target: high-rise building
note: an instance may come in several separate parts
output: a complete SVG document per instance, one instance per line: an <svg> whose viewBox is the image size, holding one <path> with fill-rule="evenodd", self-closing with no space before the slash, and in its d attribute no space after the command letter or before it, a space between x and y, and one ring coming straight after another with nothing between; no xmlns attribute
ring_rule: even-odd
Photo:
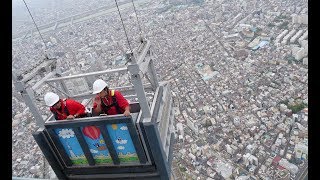
<svg viewBox="0 0 320 180"><path fill-rule="evenodd" d="M307 56L307 50L304 48L300 48L296 53L294 56L294 57L296 60L300 60L305 57Z"/></svg>
<svg viewBox="0 0 320 180"><path fill-rule="evenodd" d="M295 14L292 16L292 23L295 24L303 24L307 25L308 23L308 16L307 14L303 14L299 15Z"/></svg>
<svg viewBox="0 0 320 180"><path fill-rule="evenodd" d="M308 154L308 146L304 145L306 144L298 143L300 144L296 144L295 147L294 152L295 150L295 157L301 159L303 154L305 154L307 158Z"/></svg>
<svg viewBox="0 0 320 180"><path fill-rule="evenodd" d="M288 40L295 34L297 30L295 29L294 29L290 31L283 39L281 43L282 44L284 45L287 44Z"/></svg>
<svg viewBox="0 0 320 180"><path fill-rule="evenodd" d="M303 33L305 31L301 29L293 36L292 37L290 40L290 43L294 43Z"/></svg>
<svg viewBox="0 0 320 180"><path fill-rule="evenodd" d="M248 153L244 155L243 156L244 163L246 166L250 164L253 165L258 166L258 158L255 156L249 153Z"/></svg>
<svg viewBox="0 0 320 180"><path fill-rule="evenodd" d="M289 173L296 174L298 172L299 168L295 165L287 161L289 160L283 158L279 161L279 165L285 168L291 172Z"/></svg>
<svg viewBox="0 0 320 180"><path fill-rule="evenodd" d="M189 118L187 120L187 125L194 133L199 134L199 132L198 123L193 120Z"/></svg>
<svg viewBox="0 0 320 180"><path fill-rule="evenodd" d="M308 58L303 58L303 63L304 65L308 65Z"/></svg>
<svg viewBox="0 0 320 180"><path fill-rule="evenodd" d="M301 44L302 41L308 38L308 31L306 31L298 40L299 43Z"/></svg>
<svg viewBox="0 0 320 180"><path fill-rule="evenodd" d="M290 180L290 174L288 170L284 169L280 170L278 170L275 175L277 180Z"/></svg>
<svg viewBox="0 0 320 180"><path fill-rule="evenodd" d="M180 134L183 138L184 137L184 133L183 124L179 122L179 123L176 124L176 128L180 137Z"/></svg>
<svg viewBox="0 0 320 180"><path fill-rule="evenodd" d="M284 30L277 36L275 40L275 44L280 43L280 42L285 35L289 32L286 28L285 30Z"/></svg>

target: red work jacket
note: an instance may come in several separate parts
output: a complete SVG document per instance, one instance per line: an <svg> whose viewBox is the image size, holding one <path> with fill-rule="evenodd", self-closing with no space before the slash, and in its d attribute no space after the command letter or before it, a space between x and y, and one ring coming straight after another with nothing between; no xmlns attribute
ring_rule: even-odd
<svg viewBox="0 0 320 180"><path fill-rule="evenodd" d="M99 100L101 101L100 107L102 111L101 113L104 113L110 115L114 115L118 114L115 106L112 106L107 112L103 112L102 104L103 102L106 106L110 106L113 102L112 95L112 90L110 90L109 93L108 97L100 98L98 94L95 98L95 102L93 104L93 108L94 110L97 106L97 105L96 101ZM124 113L126 107L130 105L129 104L128 102L119 91L114 90L114 95L117 102L120 108L121 113Z"/></svg>
<svg viewBox="0 0 320 180"><path fill-rule="evenodd" d="M60 99L59 101L63 103L61 103L61 108L59 109L55 109L57 108L50 107L50 111L55 115L56 120L61 120L66 119L68 115L73 115L77 114L77 115L81 116L85 114L85 107L80 103L72 99L68 99L64 100Z"/></svg>

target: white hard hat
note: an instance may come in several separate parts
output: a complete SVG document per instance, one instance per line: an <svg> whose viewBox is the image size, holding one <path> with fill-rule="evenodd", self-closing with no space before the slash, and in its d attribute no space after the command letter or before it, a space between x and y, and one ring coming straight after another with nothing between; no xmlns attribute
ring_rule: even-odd
<svg viewBox="0 0 320 180"><path fill-rule="evenodd" d="M44 97L44 102L45 100L46 105L51 107L52 106L59 101L59 96L56 94L52 92L47 92L49 93L46 93Z"/></svg>
<svg viewBox="0 0 320 180"><path fill-rule="evenodd" d="M96 94L101 92L106 86L107 88L107 83L101 79L97 79L93 84L93 93L91 94Z"/></svg>

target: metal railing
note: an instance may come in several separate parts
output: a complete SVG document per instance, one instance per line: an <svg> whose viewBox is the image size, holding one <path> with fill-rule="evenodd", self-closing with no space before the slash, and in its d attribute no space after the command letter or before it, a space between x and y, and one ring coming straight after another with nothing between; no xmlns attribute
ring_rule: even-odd
<svg viewBox="0 0 320 180"><path fill-rule="evenodd" d="M59 179L103 179L114 178L118 179L125 178L137 178L170 179L173 143L174 144L172 99L169 82L158 82L153 64L152 55L149 42L144 41L139 47L135 55L128 53L126 55L130 63L126 68L115 69L75 75L59 77L52 77L53 73L46 76L32 87L26 88L24 83L15 79L15 84L17 89L22 95L36 119L39 128L33 135L37 143ZM44 83L55 82L59 82L65 91L68 92L63 81L78 78L85 78L93 76L113 73L128 72L133 86L129 86L117 87L127 96L136 96L138 101L130 104L132 116L126 117L122 115L100 116L80 118L72 120L65 120L53 121L52 115L44 121L37 108L34 102L34 88L38 88ZM86 98L94 98L90 92L72 97L78 100L82 100ZM143 84L142 79L148 73L150 76L149 80L150 84ZM147 99L147 91L152 91L150 95L154 98L151 104ZM132 151L124 153L124 149L130 149L130 146ZM123 135L118 135L113 132L117 132ZM122 128L121 132L116 130ZM120 138L124 136L126 139Z"/></svg>

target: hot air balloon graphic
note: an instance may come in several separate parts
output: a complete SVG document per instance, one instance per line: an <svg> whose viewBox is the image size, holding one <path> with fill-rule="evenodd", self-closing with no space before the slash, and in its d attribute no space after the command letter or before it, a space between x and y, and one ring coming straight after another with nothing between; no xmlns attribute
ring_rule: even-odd
<svg viewBox="0 0 320 180"><path fill-rule="evenodd" d="M95 126L87 126L82 129L82 130L84 134L85 135L90 138L94 140L95 140L96 138L97 140L100 135L101 134L100 129Z"/></svg>
<svg viewBox="0 0 320 180"><path fill-rule="evenodd" d="M95 126L87 126L82 129L84 135L88 137L93 140L97 140L96 141L94 144L95 148L96 146L98 150L105 150L106 148L105 144L104 143L102 144L99 143L99 139L100 135L101 134L100 129Z"/></svg>

